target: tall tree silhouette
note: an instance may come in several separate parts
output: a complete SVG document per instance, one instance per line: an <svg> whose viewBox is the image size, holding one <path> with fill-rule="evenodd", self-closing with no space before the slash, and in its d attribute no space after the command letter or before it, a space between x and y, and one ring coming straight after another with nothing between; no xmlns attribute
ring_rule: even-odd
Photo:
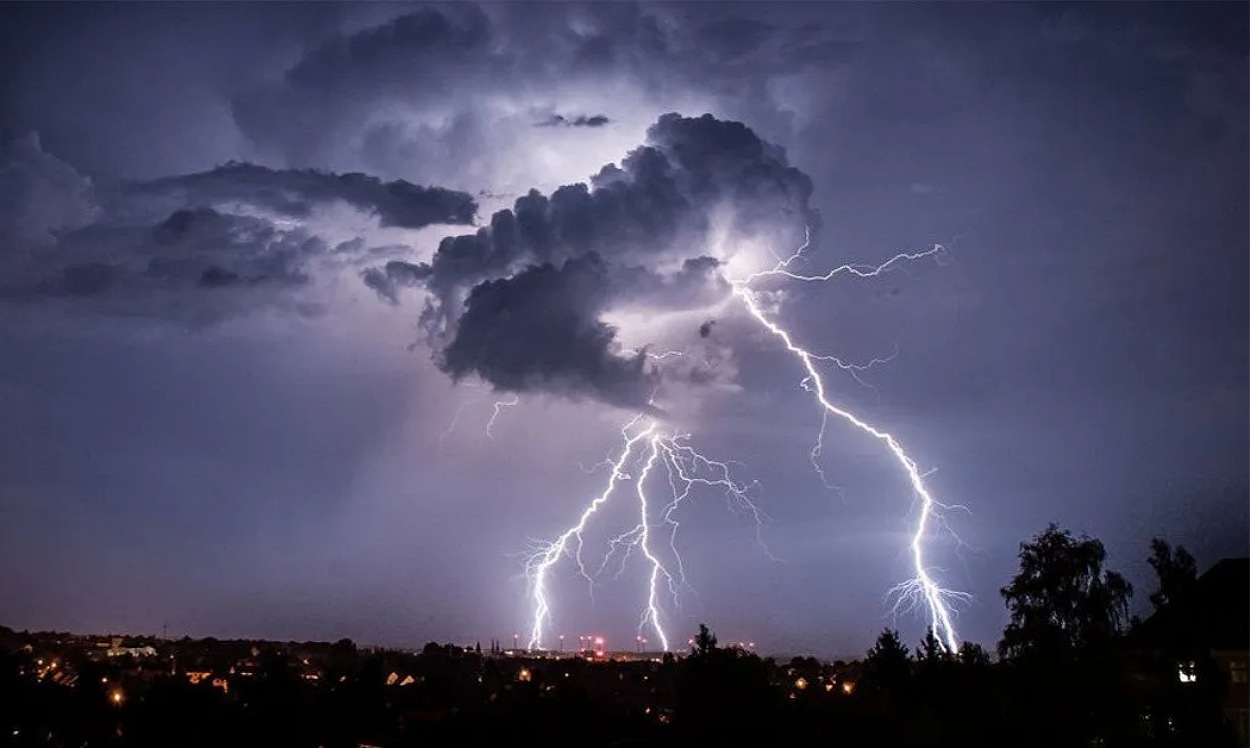
<svg viewBox="0 0 1250 748"><path fill-rule="evenodd" d="M1163 539L1156 537L1151 540L1150 546L1151 552L1148 560L1157 577L1157 590L1148 596L1153 608L1158 611L1171 603L1179 601L1191 593L1197 582L1197 568L1195 559L1184 547L1179 545L1174 548Z"/></svg>
<svg viewBox="0 0 1250 748"><path fill-rule="evenodd" d="M691 655L681 661L676 687L678 726L689 736L697 736L702 739L715 735L728 740L745 730L758 729L770 719L775 695L770 683L768 666L757 656L735 647L727 648L718 647L716 637L706 625L700 624Z"/></svg>
<svg viewBox="0 0 1250 748"><path fill-rule="evenodd" d="M1021 728L1020 745L1059 746L1105 743L1121 722L1121 668L1111 645L1126 624L1131 585L1119 574L1105 568L1106 552L1101 542L1087 536L1076 537L1052 524L1030 542L1021 543L1019 572L1001 592L1011 617L998 647L1008 666L1016 724Z"/></svg>
<svg viewBox="0 0 1250 748"><path fill-rule="evenodd" d="M886 628L878 637L874 645L868 652L864 662L864 686L871 690L894 699L898 699L906 695L912 672L912 664L907 646L903 644L897 631Z"/></svg>
<svg viewBox="0 0 1250 748"><path fill-rule="evenodd" d="M1073 651L1104 643L1119 633L1127 620L1131 585L1119 574L1104 568L1106 553L1101 541L1087 536L1076 537L1052 524L1030 542L1020 544L1020 572L1000 591L1010 612L1010 622L1004 631L1000 652L1006 657L1039 656L1046 657L1065 656Z"/></svg>
<svg viewBox="0 0 1250 748"><path fill-rule="evenodd" d="M709 656L717 647L717 639L705 623L699 623L699 633L695 636L691 654L695 656Z"/></svg>

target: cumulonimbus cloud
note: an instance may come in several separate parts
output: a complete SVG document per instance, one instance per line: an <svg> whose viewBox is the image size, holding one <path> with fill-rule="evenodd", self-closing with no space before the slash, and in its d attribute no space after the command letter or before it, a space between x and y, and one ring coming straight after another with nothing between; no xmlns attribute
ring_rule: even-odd
<svg viewBox="0 0 1250 748"><path fill-rule="evenodd" d="M415 262L396 252L361 273L364 284L395 304L405 288L418 288L428 293L421 319L437 365L452 378L477 377L500 390L593 399L619 407L646 408L660 380L705 384L717 374L694 360L667 367L663 377L637 340L626 346L612 321L619 312L655 315L711 308L727 297L722 238L763 242L817 223L810 178L789 163L785 152L737 121L663 114L647 131L645 142L616 163L604 165L586 182L562 186L548 195L532 189L473 233L443 238L428 262ZM96 223L58 220L56 252L42 254L0 283L0 300L77 299L100 311L160 317L192 315L205 322L244 313L258 305L281 303L311 309L307 291L318 270L371 257L364 241L332 243L300 220L327 203L344 202L375 217L379 225L412 228L470 222L477 205L468 193L368 176L233 163L211 170L122 186L109 198L141 202L143 210L106 215ZM86 181L62 163L38 158L75 196ZM698 337L701 346L720 344Z"/></svg>
<svg viewBox="0 0 1250 748"><path fill-rule="evenodd" d="M393 263L366 271L364 281L392 302L402 286L422 286L432 294L422 318L439 366L452 377L477 376L500 390L593 398L615 406L645 408L659 376L642 351L624 349L613 326L603 320L605 314L621 307L670 311L703 308L725 297L729 288L720 272L721 258L710 255L715 232L742 238L767 237L819 221L810 205L811 179L788 163L784 150L764 141L743 124L707 116L692 118L666 113L648 130L647 141L616 164L606 165L586 183L562 186L549 196L533 191L517 199L511 209L495 212L488 225L471 234L445 238L428 264Z"/></svg>

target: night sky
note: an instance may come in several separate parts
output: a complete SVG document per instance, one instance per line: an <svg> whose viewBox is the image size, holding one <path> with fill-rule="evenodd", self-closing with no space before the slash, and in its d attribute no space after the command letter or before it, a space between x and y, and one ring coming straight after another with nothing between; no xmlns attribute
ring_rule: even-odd
<svg viewBox="0 0 1250 748"><path fill-rule="evenodd" d="M529 631L524 556L569 525L609 475L595 464L620 447L622 425L640 412L734 470L767 517L761 528L714 490L698 489L681 509L678 538L690 587L663 608L670 635L681 644L699 621L772 652L860 654L884 625L918 642L925 616L893 612L887 590L912 576L908 546L918 507L904 475L879 442L831 420L816 471L809 456L821 425L800 365L729 296L726 281L770 266L812 236L795 269L807 273L942 248L872 279L761 283L769 314L811 350L874 366L855 377L829 363L822 371L832 399L898 437L949 510L928 539L932 574L973 599L957 606L960 636L993 646L1006 616L998 591L1014 572L1018 544L1052 523L1100 538L1146 608L1148 539L1157 535L1190 548L1202 568L1248 547L1248 13L1246 4L452 4L35 3L0 6L0 533L0 623L19 628L335 640L394 645L501 639ZM596 631L631 649L647 576L637 554L593 590L565 564L552 578L553 635ZM636 516L630 484L585 536L591 566Z"/></svg>

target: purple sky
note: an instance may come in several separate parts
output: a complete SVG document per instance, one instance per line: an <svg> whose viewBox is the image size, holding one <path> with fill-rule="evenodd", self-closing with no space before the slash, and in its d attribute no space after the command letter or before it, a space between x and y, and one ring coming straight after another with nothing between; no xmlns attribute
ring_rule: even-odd
<svg viewBox="0 0 1250 748"><path fill-rule="evenodd" d="M907 542L918 509L904 476L879 443L831 421L820 458L828 489L808 459L821 422L799 365L726 296L725 282L797 247L805 223L816 226L804 273L942 246L945 251L871 280L768 284L769 312L807 347L858 362L897 355L855 379L829 365L830 396L901 439L940 501L961 506L928 538L933 576L973 598L957 607L960 637L993 645L1006 618L998 590L1012 575L1018 544L1053 523L1100 538L1145 599L1151 536L1186 545L1203 565L1247 551L1248 527L1247 6L1236 4L708 4L687 5L33 4L0 6L0 302L0 623L19 627L336 640L402 645L510 637L530 629L524 555L568 526L608 476L588 469L620 446L620 427L654 395L663 428L731 466L768 518L760 530L714 490L697 490L681 511L678 541L691 589L663 608L667 631L679 645L699 621L770 651L855 655L887 624L919 641L926 618L893 612L885 591L912 576ZM597 631L631 647L645 595L646 567L633 555L618 580L606 576L592 594L566 564L551 576L552 635ZM611 502L585 539L592 566L636 515L632 484ZM646 344L687 353L656 365L634 353Z"/></svg>

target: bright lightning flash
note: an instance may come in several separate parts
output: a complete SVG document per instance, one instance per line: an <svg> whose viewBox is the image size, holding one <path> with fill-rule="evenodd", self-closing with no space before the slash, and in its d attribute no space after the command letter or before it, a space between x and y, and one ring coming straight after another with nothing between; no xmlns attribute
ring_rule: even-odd
<svg viewBox="0 0 1250 748"><path fill-rule="evenodd" d="M649 629L654 632L664 652L669 650L669 637L662 623L661 600L666 589L676 605L681 586L689 587L676 541L680 524L675 515L696 486L721 489L732 509L744 511L755 520L758 530L766 518L749 496L754 485L736 482L727 464L708 458L689 445L689 435L662 432L659 421L638 414L622 428L622 446L618 454L604 462L611 471L603 491L589 502L577 522L554 541L539 546L526 562L526 572L534 611L528 649L543 649L544 632L552 620L548 586L550 572L562 558L571 558L579 573L592 587L614 558L619 559L617 577L635 548L649 566L646 601L639 624L639 632ZM594 575L590 573L583 558L583 536L592 518L624 482L633 480L640 520L636 526L608 541L609 549ZM667 476L666 504L653 510L651 479L660 467ZM662 554L655 546L656 536L662 531L667 535L667 551Z"/></svg>
<svg viewBox="0 0 1250 748"><path fill-rule="evenodd" d="M741 300L751 316L779 340L801 363L806 373L802 384L815 398L822 410L821 428L812 456L814 463L823 446L824 429L828 416L835 416L883 443L896 462L902 467L920 504L920 513L909 545L916 577L893 588L899 603L923 604L927 610L930 629L950 652L956 651L959 645L948 600L969 598L966 594L945 589L935 581L926 564L924 556L925 541L931 524L941 521L941 511L950 508L935 500L925 484L919 468L895 437L832 402L817 365L818 361L831 361L844 370L851 367L832 357L815 355L795 342L791 334L765 315L756 291L750 287L752 282L764 278L777 277L806 282L826 282L840 275L852 275L863 279L878 276L897 264L938 255L944 250L940 245L924 252L899 254L878 266L843 265L821 275L803 275L790 271L789 267L809 245L807 241L788 258L779 261L774 268L752 274L745 279L731 282L734 295Z"/></svg>
<svg viewBox="0 0 1250 748"><path fill-rule="evenodd" d="M680 586L688 586L675 541L679 524L673 515L697 485L722 488L734 508L747 510L759 527L764 517L748 496L749 486L735 482L726 464L708 459L688 445L689 435L663 433L658 422L639 414L622 427L623 444L617 456L604 461L611 471L603 491L589 502L576 523L552 542L543 544L527 559L525 570L534 611L528 648L543 649L544 634L552 619L548 585L550 573L562 558L571 558L581 576L592 586L614 557L618 560L617 577L636 548L649 566L646 602L638 630L652 629L666 652L670 642L661 620L662 584L676 603ZM864 279L878 276L899 264L939 255L944 249L939 246L924 252L900 254L877 266L843 265L820 275L804 275L789 269L810 244L810 230L806 242L787 258L778 258L776 266L729 282L734 296L741 301L749 315L796 357L806 373L800 384L813 395L821 409L821 425L810 459L824 480L818 461L829 416L838 418L882 443L906 475L921 508L909 546L916 577L890 590L897 597L896 608L906 603L926 608L930 629L945 648L953 652L960 646L948 603L969 598L966 594L945 589L934 579L925 560L925 541L932 525L942 523L942 511L951 508L938 502L929 491L919 468L895 437L831 401L819 364L828 362L857 379L861 371L894 358L878 359L864 365L851 364L833 356L815 354L797 344L792 335L766 314L758 291L751 287L756 281L778 278L802 282L825 282L846 274ZM583 561L583 535L591 520L623 482L633 480L639 508L639 524L609 541L609 549L593 577ZM647 484L659 465L667 472L669 502L654 512ZM668 552L661 556L653 545L658 525L668 529ZM672 567L665 563L664 557L672 558Z"/></svg>

